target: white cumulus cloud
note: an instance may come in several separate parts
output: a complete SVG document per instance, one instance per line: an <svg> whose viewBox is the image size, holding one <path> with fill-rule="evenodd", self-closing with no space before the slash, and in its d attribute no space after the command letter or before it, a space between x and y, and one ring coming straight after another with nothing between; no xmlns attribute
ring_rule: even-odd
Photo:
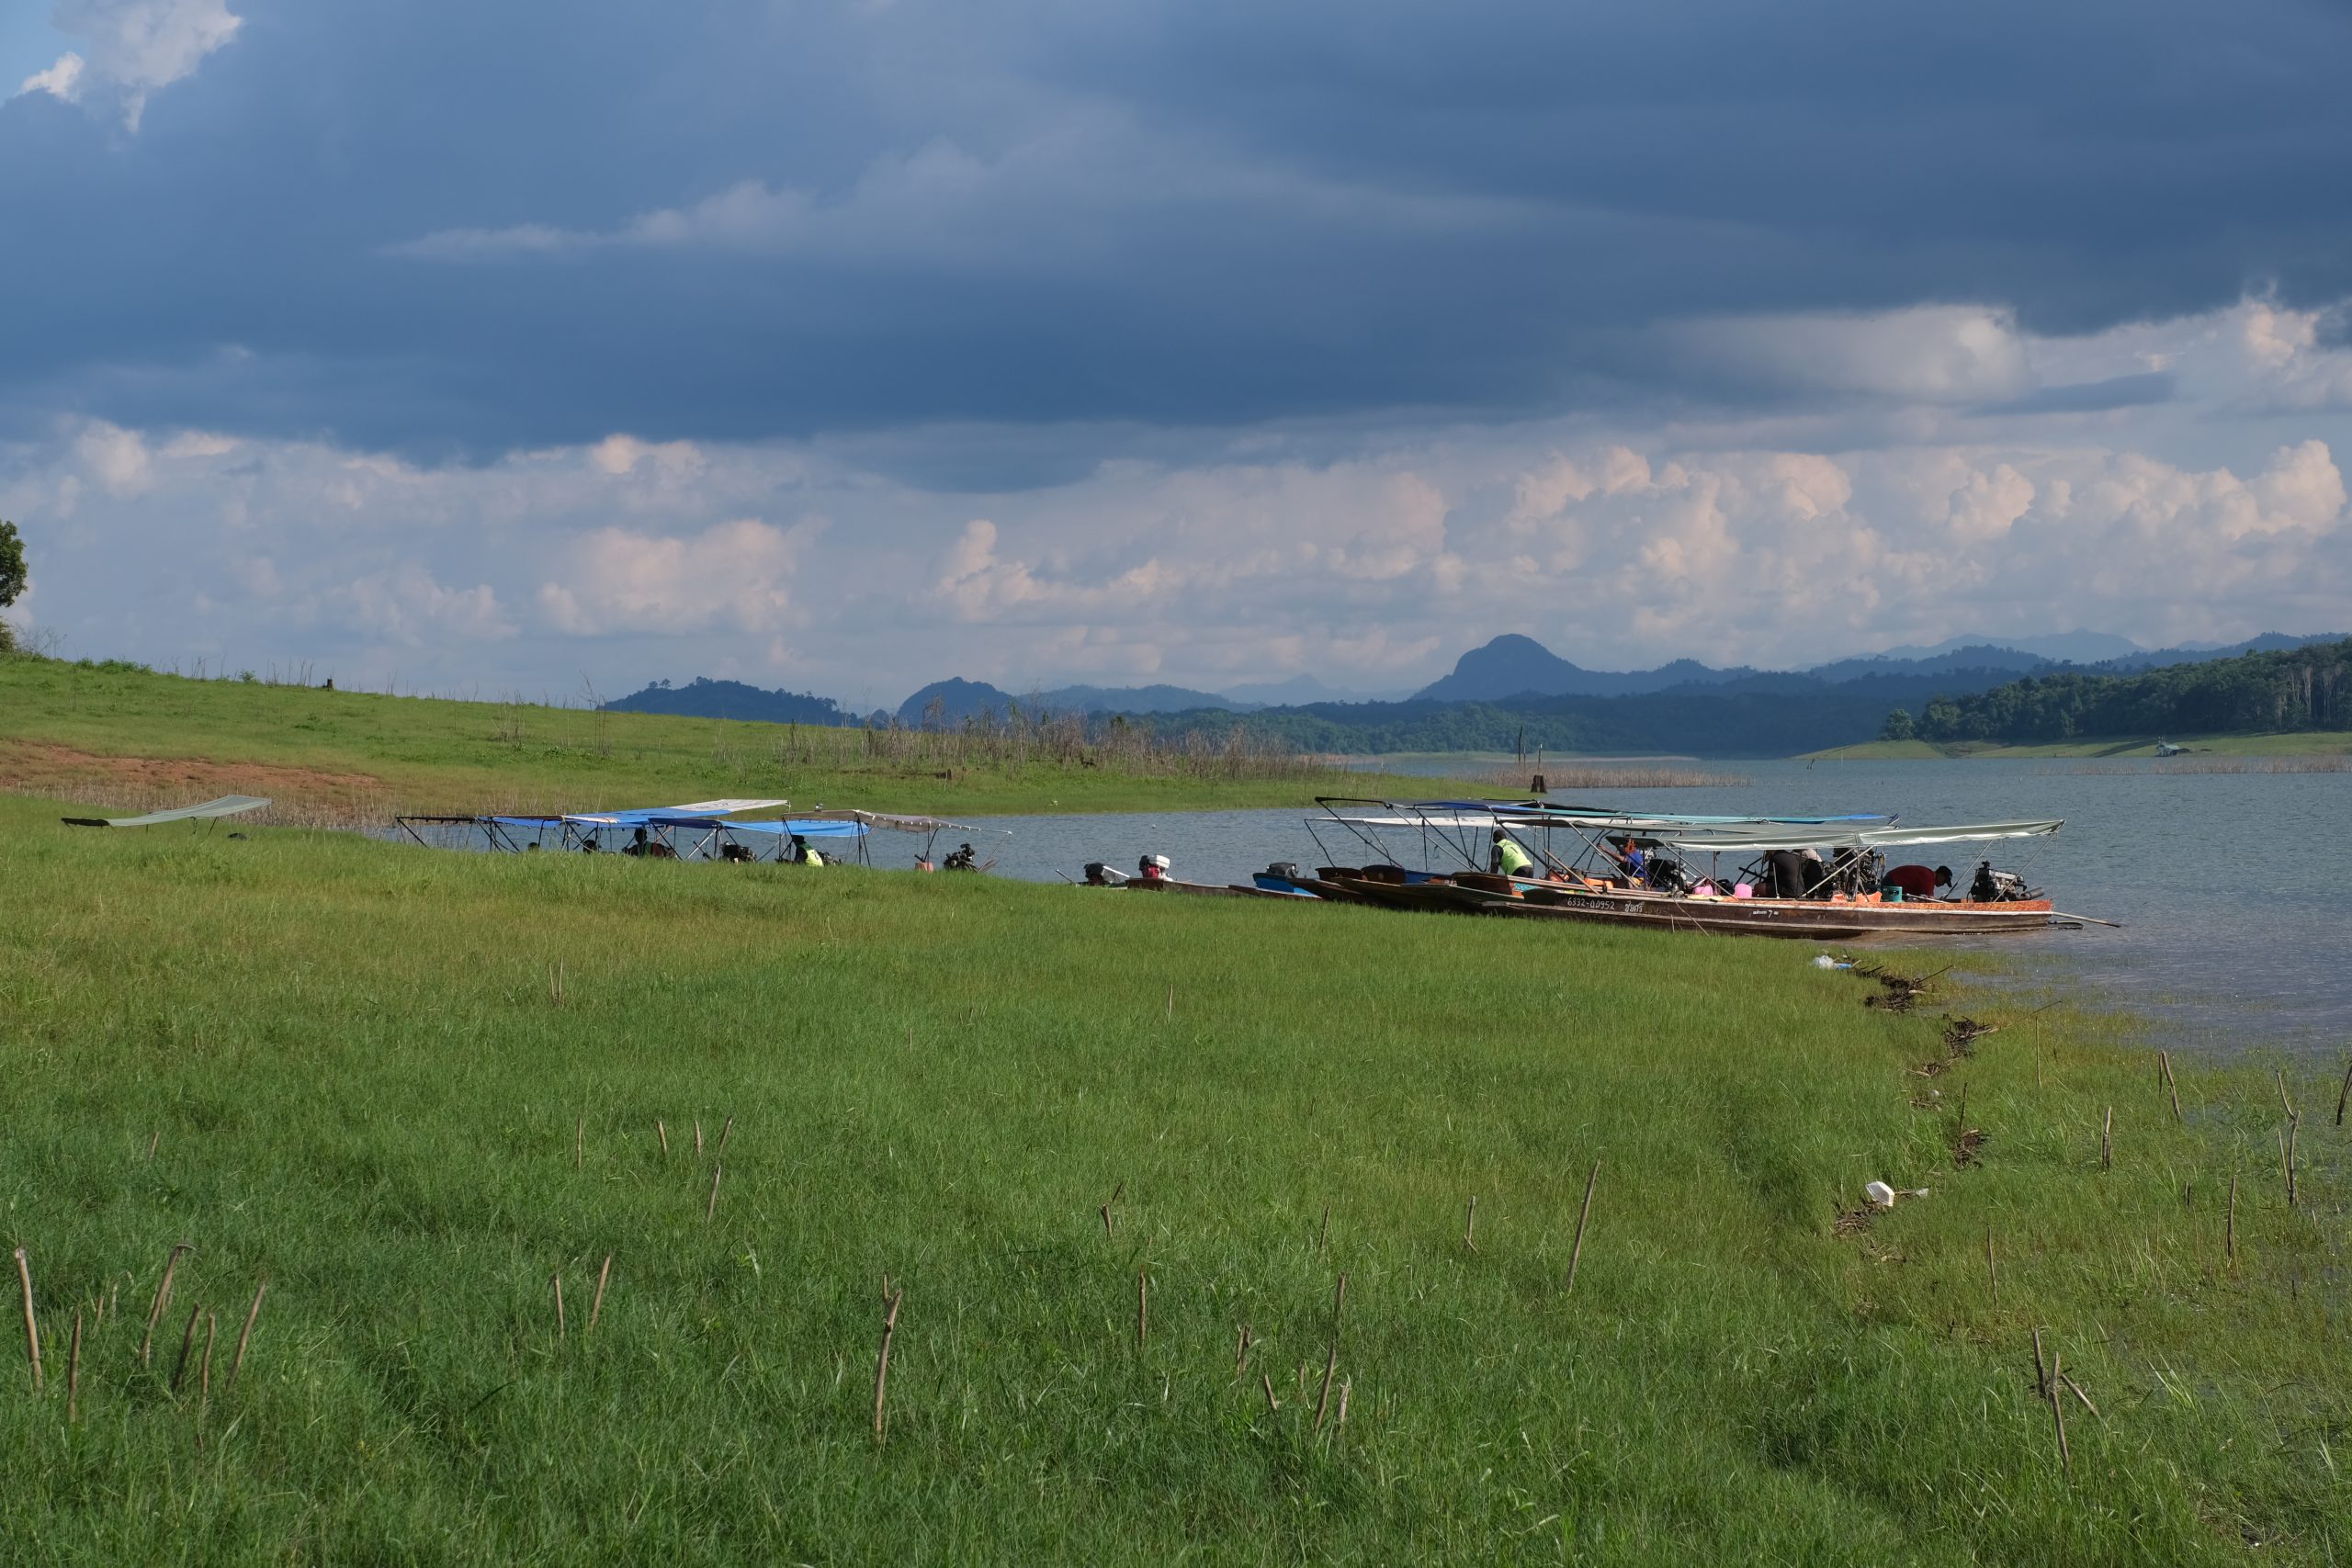
<svg viewBox="0 0 2352 1568"><path fill-rule="evenodd" d="M792 609L791 586L797 557L818 530L813 524L785 529L753 519L738 519L684 536L647 534L616 527L601 528L565 547L563 572L539 588L539 604L550 625L569 636L593 636L626 631L679 634L724 627L745 633L772 633L786 622Z"/></svg>
<svg viewBox="0 0 2352 1568"><path fill-rule="evenodd" d="M193 73L205 58L229 42L243 24L222 0L59 0L51 18L58 31L85 38L86 52L68 51L49 68L25 80L21 92L45 92L71 103L106 102L119 110L129 130L137 131L148 101L156 91Z"/></svg>
<svg viewBox="0 0 2352 1568"><path fill-rule="evenodd" d="M461 590L446 587L422 568L410 564L357 578L329 595L331 606L345 613L356 627L386 642L414 648L437 640L501 640L515 637L518 628L503 614L493 589L486 583ZM274 565L263 557L251 590L264 596L279 591Z"/></svg>

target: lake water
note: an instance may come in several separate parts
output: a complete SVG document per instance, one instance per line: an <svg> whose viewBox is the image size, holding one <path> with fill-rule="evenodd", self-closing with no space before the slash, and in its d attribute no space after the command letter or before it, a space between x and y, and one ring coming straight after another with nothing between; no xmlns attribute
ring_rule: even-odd
<svg viewBox="0 0 2352 1568"><path fill-rule="evenodd" d="M2121 931L2094 927L2002 940L2000 950L2025 957L2031 981L2089 987L2096 998L2146 1015L2167 1045L2224 1052L2262 1045L2316 1055L2352 1043L2352 974L2345 902L2352 876L2352 773L2190 773L2128 761L1975 760L1962 761L1780 761L1682 764L1701 772L1745 774L1748 783L1729 786L1555 794L1578 804L1695 814L1822 815L1849 811L1894 811L1905 825L2063 817L2067 826L2053 839L1992 846L1996 865L2022 871L2064 910L2124 922ZM1130 870L1143 852L1167 853L1180 879L1239 882L1272 860L1330 864L1296 810L989 818L1010 834L982 847L999 857L998 873L1038 880L1080 876L1089 859ZM1984 852L1955 844L1943 855L1963 880ZM1322 835L1341 864L1366 859L1327 828ZM889 864L892 847L876 843L877 863Z"/></svg>

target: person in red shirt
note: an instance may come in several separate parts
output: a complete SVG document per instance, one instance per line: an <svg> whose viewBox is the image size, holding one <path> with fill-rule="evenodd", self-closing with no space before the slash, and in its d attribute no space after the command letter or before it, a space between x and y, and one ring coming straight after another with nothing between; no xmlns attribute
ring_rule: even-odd
<svg viewBox="0 0 2352 1568"><path fill-rule="evenodd" d="M1891 869L1882 880L1882 886L1900 888L1906 900L1932 900L1937 897L1939 888L1952 886L1953 874L1949 866L1939 866L1933 869L1918 864L1908 864Z"/></svg>

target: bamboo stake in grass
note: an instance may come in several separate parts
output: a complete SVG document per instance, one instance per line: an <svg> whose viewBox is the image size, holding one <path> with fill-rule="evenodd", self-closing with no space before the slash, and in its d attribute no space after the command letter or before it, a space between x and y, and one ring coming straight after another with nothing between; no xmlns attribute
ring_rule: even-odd
<svg viewBox="0 0 2352 1568"><path fill-rule="evenodd" d="M2100 1143L2100 1168L2104 1170L2111 1169L2112 1141L2112 1105L2106 1107Z"/></svg>
<svg viewBox="0 0 2352 1568"><path fill-rule="evenodd" d="M890 1293L888 1298L877 1359L873 1421L874 1438L877 1446L885 1442L886 1431L885 1416L888 1375L896 1324L903 1296L903 1290Z"/></svg>
<svg viewBox="0 0 2352 1568"><path fill-rule="evenodd" d="M170 1391L176 1397L182 1388L185 1373L193 1350L197 1325L202 1309L201 1303L192 1304L184 1334L182 1346L170 1383Z"/></svg>
<svg viewBox="0 0 2352 1568"><path fill-rule="evenodd" d="M723 1164L715 1164L711 1187L707 1207L706 1219L707 1225L714 1219L723 1172Z"/></svg>
<svg viewBox="0 0 2352 1568"><path fill-rule="evenodd" d="M1329 1347L1317 1400L1314 1427L1318 1433L1323 1428L1336 1368L1338 1347L1336 1340Z"/></svg>
<svg viewBox="0 0 2352 1568"><path fill-rule="evenodd" d="M1328 1251L1328 1239L1331 1208L1328 1201L1324 1206L1317 1247L1318 1254Z"/></svg>
<svg viewBox="0 0 2352 1568"><path fill-rule="evenodd" d="M2058 1449L2062 1463L2062 1473L2071 1479L2071 1457L2066 1435L2063 1403L2060 1396L2060 1382L2063 1377L2057 1354L2052 1351L2048 1398L2055 1427Z"/></svg>
<svg viewBox="0 0 2352 1568"><path fill-rule="evenodd" d="M2041 1331L2038 1327L2030 1331L2036 1377L2036 1392L2038 1397L2046 1396L2050 1386L2050 1380L2044 1358Z"/></svg>
<svg viewBox="0 0 2352 1568"><path fill-rule="evenodd" d="M83 1312L77 1305L70 1341L68 1382L68 1418L70 1423L77 1419L79 1371L83 1337Z"/></svg>
<svg viewBox="0 0 2352 1568"><path fill-rule="evenodd" d="M209 1404L209 1371L217 1328L217 1314L208 1312L206 1315L206 1330L199 1371L199 1391L200 1404Z"/></svg>
<svg viewBox="0 0 2352 1568"><path fill-rule="evenodd" d="M560 1270L556 1270L551 1276L555 1317L558 1329L558 1337L560 1343L566 1338L566 1319Z"/></svg>
<svg viewBox="0 0 2352 1568"><path fill-rule="evenodd" d="M2298 1113L2290 1097L2284 1078L2283 1067L2274 1069L2283 1111L2291 1119Z"/></svg>
<svg viewBox="0 0 2352 1568"><path fill-rule="evenodd" d="M1139 1269L1137 1278L1136 1346L1140 1351L1148 1340L1148 1304L1149 1284L1148 1270Z"/></svg>
<svg viewBox="0 0 2352 1568"><path fill-rule="evenodd" d="M224 1392L232 1392L241 1371L268 1284L266 1273L258 1280L256 1291L240 1335Z"/></svg>
<svg viewBox="0 0 2352 1568"><path fill-rule="evenodd" d="M2237 1175L2233 1172L2231 1177L2225 1222L2225 1255L2229 1263L2233 1266L2235 1258L2234 1225L2238 1179Z"/></svg>
<svg viewBox="0 0 2352 1568"><path fill-rule="evenodd" d="M596 1288L592 1303L592 1311L583 1334L593 1334L598 1322L609 1276L612 1256L607 1253L601 1267Z"/></svg>
<svg viewBox="0 0 2352 1568"><path fill-rule="evenodd" d="M1465 1221L1464 1247L1474 1253L1478 1250L1475 1241L1475 1227L1476 1204L1477 1201L1475 1194L1469 1198Z"/></svg>
<svg viewBox="0 0 2352 1568"><path fill-rule="evenodd" d="M1245 1372L1248 1355L1252 1340L1252 1332L1249 1324L1245 1323L1239 1326L1238 1336L1237 1359L1234 1374L1237 1379Z"/></svg>
<svg viewBox="0 0 2352 1568"><path fill-rule="evenodd" d="M1272 1384L1270 1372L1261 1372L1261 1382L1270 1414L1279 1414L1279 1402Z"/></svg>
<svg viewBox="0 0 2352 1568"><path fill-rule="evenodd" d="M1343 1320L1344 1304L1349 1276L1342 1270L1338 1277L1336 1283L1331 1333L1335 1340L1340 1334Z"/></svg>
<svg viewBox="0 0 2352 1568"><path fill-rule="evenodd" d="M704 1139L702 1127L697 1116L694 1121L695 1152L698 1158L704 1152Z"/></svg>
<svg viewBox="0 0 2352 1568"><path fill-rule="evenodd" d="M1600 1162L1596 1159L1589 1175L1573 1243L1571 1260L1563 1294L1572 1293L1576 1280Z"/></svg>
<svg viewBox="0 0 2352 1568"><path fill-rule="evenodd" d="M2300 1114L2296 1113L2290 1116L2283 1150L2287 1204L2291 1208L2296 1203L2297 1183L2297 1136L2299 1133Z"/></svg>
<svg viewBox="0 0 2352 1568"><path fill-rule="evenodd" d="M657 1134L662 1156L665 1161L669 1158L670 1150L665 1125L662 1119L656 1118Z"/></svg>
<svg viewBox="0 0 2352 1568"><path fill-rule="evenodd" d="M150 1148L147 1153L147 1159L150 1164L154 1160L160 1143L161 1131L157 1129L151 1137Z"/></svg>
<svg viewBox="0 0 2352 1568"><path fill-rule="evenodd" d="M716 1153L723 1153L730 1136L732 1124L735 1118L730 1114L725 1120L719 1138L716 1146Z"/></svg>
<svg viewBox="0 0 2352 1568"><path fill-rule="evenodd" d="M170 1252L152 1306L141 1348L140 1355L142 1365L150 1364L153 1336L170 1298L176 1266L183 1253L194 1250L194 1244L182 1241L175 1244Z"/></svg>
<svg viewBox="0 0 2352 1568"><path fill-rule="evenodd" d="M1342 1381L1340 1391L1340 1397L1335 1424L1335 1431L1343 1430L1348 1414L1352 1378Z"/></svg>
<svg viewBox="0 0 2352 1568"><path fill-rule="evenodd" d="M584 1117L576 1117L575 1129L575 1171L582 1170L584 1164Z"/></svg>
<svg viewBox="0 0 2352 1568"><path fill-rule="evenodd" d="M42 1388L44 1380L39 1343L39 1337L27 1249L20 1246L14 1250L14 1257L20 1281L25 1334L33 1385L37 1392Z"/></svg>
<svg viewBox="0 0 2352 1568"><path fill-rule="evenodd" d="M2163 1077L2169 1092L2171 1110L2177 1123L2184 1120L2180 1106L2177 1082L2169 1060L2168 1053L2159 1053L2159 1060Z"/></svg>

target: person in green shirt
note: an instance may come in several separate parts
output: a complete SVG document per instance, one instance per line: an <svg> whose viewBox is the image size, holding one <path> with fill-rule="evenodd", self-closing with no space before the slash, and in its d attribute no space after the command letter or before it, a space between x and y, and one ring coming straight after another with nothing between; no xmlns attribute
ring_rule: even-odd
<svg viewBox="0 0 2352 1568"><path fill-rule="evenodd" d="M1525 850L1507 829L1498 826L1492 832L1494 848L1491 863L1491 870L1498 874L1525 877L1535 877L1541 875L1534 862Z"/></svg>

